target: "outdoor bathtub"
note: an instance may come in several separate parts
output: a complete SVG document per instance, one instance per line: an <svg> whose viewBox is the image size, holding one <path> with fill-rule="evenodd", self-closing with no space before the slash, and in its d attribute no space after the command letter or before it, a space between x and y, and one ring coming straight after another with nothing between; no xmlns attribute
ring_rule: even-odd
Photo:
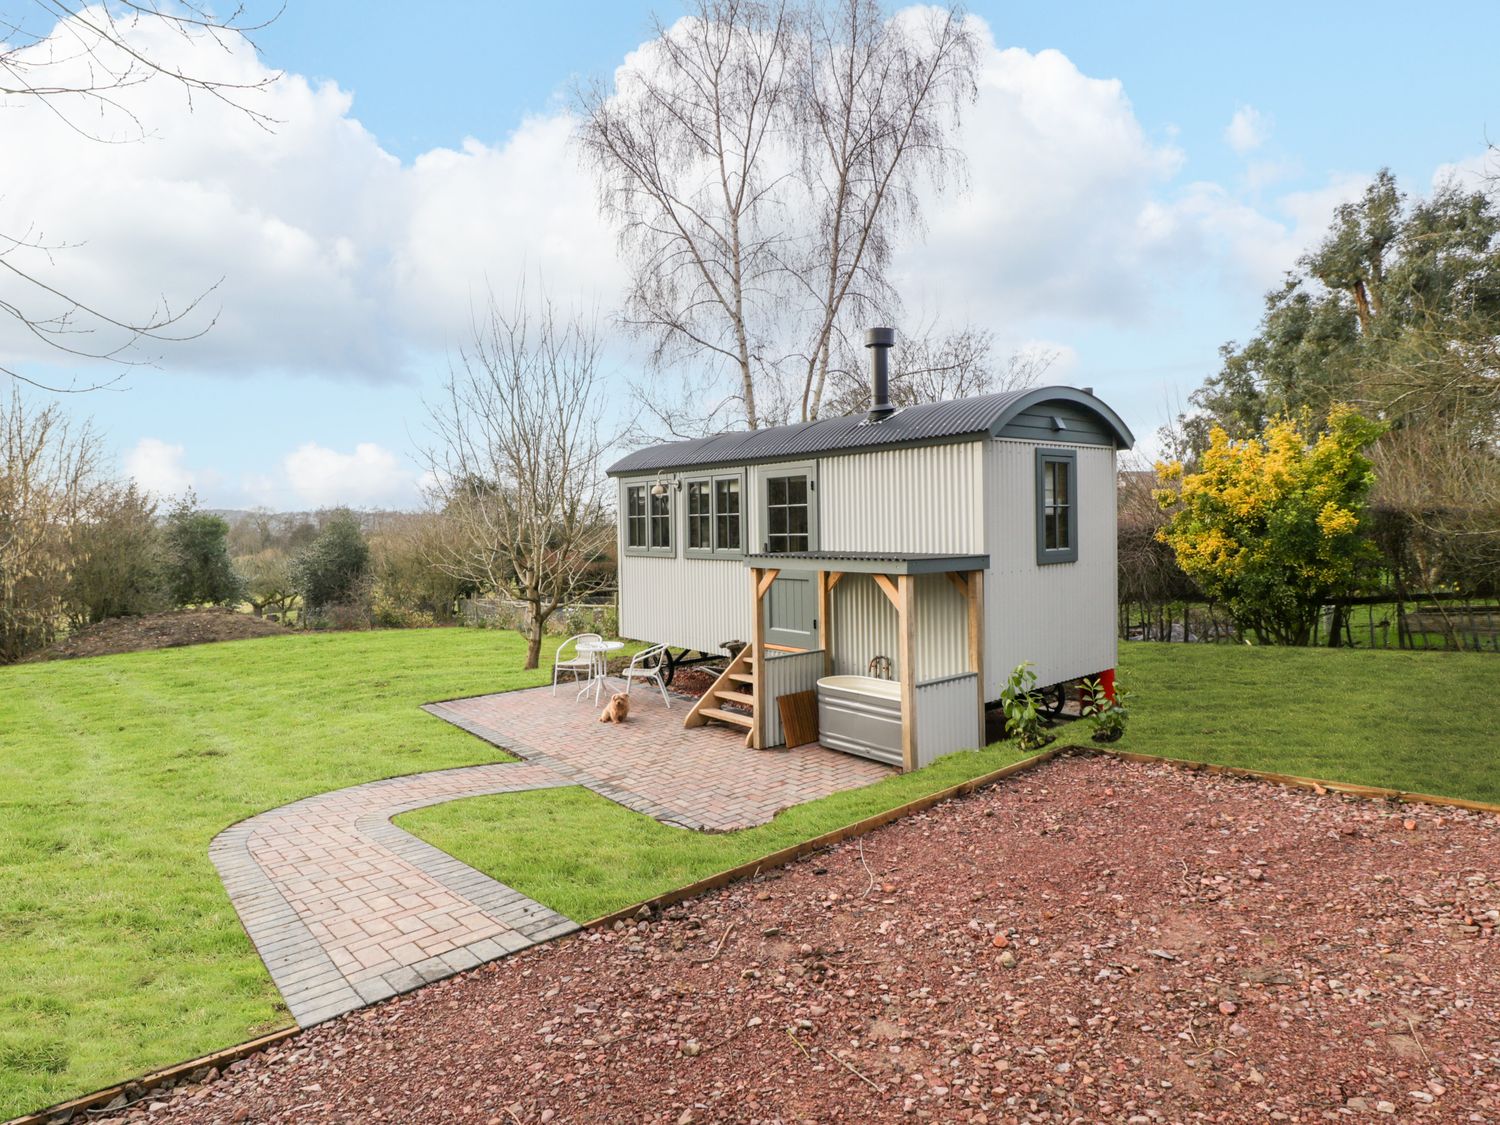
<svg viewBox="0 0 1500 1125"><path fill-rule="evenodd" d="M819 741L823 746L898 766L902 764L902 733L901 686L897 681L858 675L836 675L817 680Z"/></svg>

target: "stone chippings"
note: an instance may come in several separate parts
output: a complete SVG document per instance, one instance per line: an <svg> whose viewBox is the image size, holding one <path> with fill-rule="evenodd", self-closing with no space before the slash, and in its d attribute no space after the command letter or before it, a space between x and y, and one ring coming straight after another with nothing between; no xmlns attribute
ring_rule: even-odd
<svg viewBox="0 0 1500 1125"><path fill-rule="evenodd" d="M1493 814L1366 801L1111 759L1061 758L973 796L954 800L773 872L611 929L576 934L325 1024L134 1112L140 1119L180 1122L686 1122L893 1121L1033 1122L1500 1121L1500 819Z"/></svg>

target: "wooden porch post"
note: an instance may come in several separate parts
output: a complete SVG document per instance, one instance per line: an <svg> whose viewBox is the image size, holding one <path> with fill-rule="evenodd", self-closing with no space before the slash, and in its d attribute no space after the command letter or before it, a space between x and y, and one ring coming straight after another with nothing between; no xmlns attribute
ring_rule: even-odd
<svg viewBox="0 0 1500 1125"><path fill-rule="evenodd" d="M986 695L984 661L984 642L983 571L974 570L967 575L967 593L969 657L971 668L977 676L978 736L980 745L984 745L985 733L985 711Z"/></svg>
<svg viewBox="0 0 1500 1125"><path fill-rule="evenodd" d="M770 583L762 584L763 571L759 568L751 568L752 614L752 670L754 677L752 692L754 701L752 723L747 742L750 747L757 749L763 748L764 742L765 689L764 610L763 596L765 587Z"/></svg>
<svg viewBox="0 0 1500 1125"><path fill-rule="evenodd" d="M817 612L819 644L824 654L824 676L832 675L833 670L833 662L830 644L831 631L830 626L831 600L832 587L829 572L820 570L818 574L818 601Z"/></svg>
<svg viewBox="0 0 1500 1125"><path fill-rule="evenodd" d="M915 688L917 680L915 582L910 574L900 574L897 579L897 607L898 613L903 769L908 772L917 768L917 755L915 709Z"/></svg>

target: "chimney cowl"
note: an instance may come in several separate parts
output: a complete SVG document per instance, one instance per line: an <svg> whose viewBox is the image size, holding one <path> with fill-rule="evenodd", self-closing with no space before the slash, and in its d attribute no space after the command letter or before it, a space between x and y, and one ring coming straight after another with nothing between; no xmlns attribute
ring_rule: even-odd
<svg viewBox="0 0 1500 1125"><path fill-rule="evenodd" d="M878 422L890 416L895 410L890 401L889 378L889 351L895 340L895 329L888 327L872 327L865 331L865 346L871 350L871 405L867 415L869 421Z"/></svg>

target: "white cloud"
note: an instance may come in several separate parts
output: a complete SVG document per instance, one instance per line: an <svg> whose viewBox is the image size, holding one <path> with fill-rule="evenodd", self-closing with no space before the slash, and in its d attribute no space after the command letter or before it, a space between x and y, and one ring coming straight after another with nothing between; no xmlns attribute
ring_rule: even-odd
<svg viewBox="0 0 1500 1125"><path fill-rule="evenodd" d="M0 206L0 231L25 230L79 245L57 252L49 279L112 311L143 314L161 292L179 303L224 278L207 302L219 320L203 337L157 349L162 365L182 373L248 376L270 371L377 381L403 378L429 353L463 341L473 300L491 282L503 296L523 271L540 274L557 294L613 304L624 285L612 234L597 215L593 189L571 143L574 121L563 111L530 118L498 144L469 140L400 162L355 118L352 94L290 73L269 87L256 107L279 122L270 132L208 98L190 109L171 84L148 84L122 92L122 102L153 128L140 144L106 145L79 137L34 100L5 106L8 162ZM1364 184L1363 177L1335 177L1319 191L1284 194L1266 205L1217 183L1180 183L1184 160L1175 128L1145 129L1120 82L1089 77L1059 51L1001 48L984 22L972 17L980 42L979 98L966 112L960 142L968 157L967 189L926 199L926 231L898 246L893 273L910 309L938 309L944 321L972 320L1008 340L1048 339L1069 349L1053 373L1062 377L1077 360L1068 338L1096 326L1142 325L1172 286L1207 278L1252 301L1323 231L1334 204ZM243 492L279 506L411 502L419 486L388 450L365 442L347 453L311 443L243 483ZM143 473L174 486L199 481L181 449L163 443L149 455L138 448ZM1226 142L1245 154L1265 144L1271 123L1258 110L1241 105L1225 132ZM253 84L270 73L249 49L213 49L210 58L224 80ZM7 318L0 318L0 354L20 362L49 356ZM137 29L166 60L184 60L194 45L148 20ZM1263 158L1247 168L1251 194L1290 172ZM1478 158L1457 168L1469 177L1482 165Z"/></svg>
<svg viewBox="0 0 1500 1125"><path fill-rule="evenodd" d="M172 444L154 437L144 437L123 458L125 474L134 480L141 490L158 498L180 495L195 485L197 478L184 464L185 447L179 444Z"/></svg>
<svg viewBox="0 0 1500 1125"><path fill-rule="evenodd" d="M411 467L403 464L395 454L375 443L358 443L352 453L343 453L309 441L287 455L282 462L282 479L299 506L314 509L342 505L359 508L410 507L418 500L418 473Z"/></svg>
<svg viewBox="0 0 1500 1125"><path fill-rule="evenodd" d="M1172 144L1146 136L1119 81L1089 78L1060 52L997 48L983 21L973 21L983 40L978 102L967 110L960 140L969 160L968 190L928 200L928 237L898 255L897 265L903 287L926 306L958 307L963 314L1007 331L1036 315L1122 321L1140 309L1143 296L1138 280L1143 260L1177 237L1176 219L1158 198L1181 164L1182 155Z"/></svg>
<svg viewBox="0 0 1500 1125"><path fill-rule="evenodd" d="M1454 162L1441 165L1436 169L1432 181L1433 189L1452 181L1467 191L1492 191L1500 177L1500 148L1491 147L1475 155Z"/></svg>
<svg viewBox="0 0 1500 1125"><path fill-rule="evenodd" d="M565 114L528 120L499 145L467 140L460 150L435 149L406 166L385 151L352 115L352 95L334 85L287 74L254 99L255 108L278 122L269 131L209 97L189 107L172 83L149 83L119 92L120 103L150 126L151 135L137 143L101 144L61 124L39 98L5 100L7 167L0 203L0 232L22 231L68 247L55 252L50 266L40 252L11 259L45 273L47 282L116 315L140 320L165 296L174 309L219 283L184 329L212 328L197 339L152 346L148 354L172 370L229 374L283 371L387 380L407 374L413 356L458 342L469 322L471 299L490 281L503 292L526 270L539 271L560 293L613 293L618 283L612 240L597 218L591 184L579 173ZM211 72L228 82L256 83L272 74L245 44L229 50L186 40L158 21L142 20L133 31L164 61ZM8 318L0 318L0 349L13 361L57 359ZM0 299L23 293L10 281L0 286Z"/></svg>
<svg viewBox="0 0 1500 1125"><path fill-rule="evenodd" d="M1238 108L1224 131L1224 140L1237 154L1246 154L1262 146L1268 138L1270 123L1267 118L1252 106L1245 105Z"/></svg>
<svg viewBox="0 0 1500 1125"><path fill-rule="evenodd" d="M349 453L309 441L282 456L271 471L246 474L236 484L225 480L219 472L196 466L201 450L190 459L187 447L147 436L122 456L125 473L147 492L160 499L179 496L191 489L199 492L199 501L212 507L269 507L276 510L314 510L342 505L360 509L412 508L419 504L427 477L392 451L374 442L357 443Z"/></svg>

